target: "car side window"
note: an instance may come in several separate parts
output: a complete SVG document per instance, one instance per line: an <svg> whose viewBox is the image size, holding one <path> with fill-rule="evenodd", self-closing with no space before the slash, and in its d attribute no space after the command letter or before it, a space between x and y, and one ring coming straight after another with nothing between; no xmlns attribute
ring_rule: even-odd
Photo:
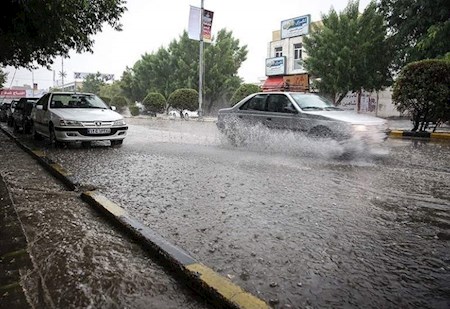
<svg viewBox="0 0 450 309"><path fill-rule="evenodd" d="M40 105L41 106L45 106L48 101L49 97L49 94L47 94L43 96L36 102L36 106Z"/></svg>
<svg viewBox="0 0 450 309"><path fill-rule="evenodd" d="M265 111L265 105L267 97L267 95L263 94L258 94L251 98L245 103L240 107L240 110L250 110Z"/></svg>
<svg viewBox="0 0 450 309"><path fill-rule="evenodd" d="M292 104L288 97L282 94L273 94L269 96L268 100L267 109L269 112L286 113L295 113L295 109Z"/></svg>

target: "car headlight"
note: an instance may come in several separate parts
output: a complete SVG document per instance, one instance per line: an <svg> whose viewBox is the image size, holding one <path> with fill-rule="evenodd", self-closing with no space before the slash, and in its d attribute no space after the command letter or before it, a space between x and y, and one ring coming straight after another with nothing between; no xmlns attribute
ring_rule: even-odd
<svg viewBox="0 0 450 309"><path fill-rule="evenodd" d="M126 124L125 120L121 119L120 120L116 120L114 123L114 126L121 126L126 125Z"/></svg>
<svg viewBox="0 0 450 309"><path fill-rule="evenodd" d="M81 122L73 120L67 120L61 119L60 121L60 125L63 126L80 126L82 125Z"/></svg>
<svg viewBox="0 0 450 309"><path fill-rule="evenodd" d="M353 130L356 132L363 132L367 131L367 127L364 125L353 125Z"/></svg>

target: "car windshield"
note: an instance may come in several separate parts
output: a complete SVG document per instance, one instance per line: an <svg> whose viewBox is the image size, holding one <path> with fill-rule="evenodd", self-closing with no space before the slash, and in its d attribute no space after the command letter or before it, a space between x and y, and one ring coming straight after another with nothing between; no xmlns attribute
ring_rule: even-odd
<svg viewBox="0 0 450 309"><path fill-rule="evenodd" d="M294 93L290 95L292 96L292 97L302 110L341 110L333 105L331 102L324 98L320 96L312 94L306 94Z"/></svg>
<svg viewBox="0 0 450 309"><path fill-rule="evenodd" d="M108 107L98 96L91 94L54 94L51 101L50 106L52 108L94 108L107 109Z"/></svg>

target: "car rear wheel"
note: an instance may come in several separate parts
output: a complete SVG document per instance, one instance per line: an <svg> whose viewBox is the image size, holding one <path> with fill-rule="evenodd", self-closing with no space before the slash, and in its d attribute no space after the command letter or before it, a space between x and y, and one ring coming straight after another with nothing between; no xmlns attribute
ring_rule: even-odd
<svg viewBox="0 0 450 309"><path fill-rule="evenodd" d="M31 126L31 128L32 134L34 139L37 140L41 140L43 139L42 135L41 135L37 132L35 127L33 123Z"/></svg>
<svg viewBox="0 0 450 309"><path fill-rule="evenodd" d="M15 133L19 132L19 127L16 122L16 121L13 120L13 132L17 132Z"/></svg>

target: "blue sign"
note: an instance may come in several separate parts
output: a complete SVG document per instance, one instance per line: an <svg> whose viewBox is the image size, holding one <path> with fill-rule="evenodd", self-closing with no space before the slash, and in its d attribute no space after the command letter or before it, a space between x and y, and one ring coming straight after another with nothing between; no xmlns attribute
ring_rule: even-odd
<svg viewBox="0 0 450 309"><path fill-rule="evenodd" d="M310 23L310 15L304 15L306 16L302 16L282 21L281 24L281 38L286 38L298 36L305 35L309 33Z"/></svg>

